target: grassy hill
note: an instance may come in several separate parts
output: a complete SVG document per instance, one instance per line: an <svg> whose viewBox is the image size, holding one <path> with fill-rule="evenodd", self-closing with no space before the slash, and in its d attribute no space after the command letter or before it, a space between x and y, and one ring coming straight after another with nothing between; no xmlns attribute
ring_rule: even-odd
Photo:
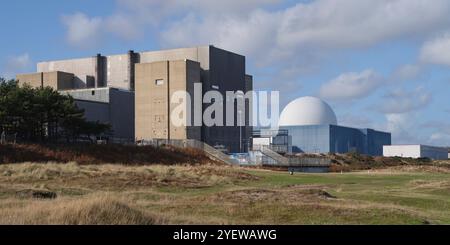
<svg viewBox="0 0 450 245"><path fill-rule="evenodd" d="M450 172L445 168L410 166L388 168L377 170L346 173L312 174L296 174L292 176L285 172L214 165L159 165L137 166L114 165L47 164L26 163L0 165L0 224L450 224Z"/></svg>
<svg viewBox="0 0 450 245"><path fill-rule="evenodd" d="M335 173L319 174L290 174L285 171L235 167L214 162L198 150L169 147L160 148L110 145L47 145L2 145L0 149L0 224L303 224L450 224L450 162L393 158L375 158L351 154L331 156Z"/></svg>
<svg viewBox="0 0 450 245"><path fill-rule="evenodd" d="M77 145L67 145L63 144L53 145L25 144L19 144L15 145L0 145L0 164L5 163L42 162L54 162L61 163L76 162L80 164L96 164L115 163L127 165L170 164L180 164L184 163L193 164L201 164L213 162L200 150L188 148L182 149L169 146L157 148L150 146L118 145L85 145L81 144Z"/></svg>

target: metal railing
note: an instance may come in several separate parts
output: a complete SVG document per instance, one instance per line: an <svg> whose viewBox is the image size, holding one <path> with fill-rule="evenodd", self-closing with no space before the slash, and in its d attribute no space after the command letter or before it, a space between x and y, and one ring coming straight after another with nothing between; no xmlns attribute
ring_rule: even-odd
<svg viewBox="0 0 450 245"><path fill-rule="evenodd" d="M289 159L279 154L271 149L270 146L262 145L254 145L253 149L259 151L263 154L271 158L277 162L278 164L282 164L285 165L289 164Z"/></svg>
<svg viewBox="0 0 450 245"><path fill-rule="evenodd" d="M17 142L17 134L13 134L9 135L3 132L0 135L0 144L16 144Z"/></svg>
<svg viewBox="0 0 450 245"><path fill-rule="evenodd" d="M306 157L308 158L302 157L303 158L297 157L286 157L281 155L273 150L272 150L271 146L261 145L254 145L253 148L256 151L260 151L264 155L272 159L274 161L264 162L261 163L263 164L292 167L329 167L331 164L331 160L327 158L318 158Z"/></svg>

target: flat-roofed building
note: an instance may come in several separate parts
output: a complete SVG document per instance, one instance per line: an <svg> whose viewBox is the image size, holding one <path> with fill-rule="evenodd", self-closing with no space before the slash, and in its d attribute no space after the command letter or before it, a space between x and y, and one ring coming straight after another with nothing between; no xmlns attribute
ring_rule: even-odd
<svg viewBox="0 0 450 245"><path fill-rule="evenodd" d="M383 156L388 157L393 157L416 158L429 158L435 160L444 160L449 158L448 149L443 147L439 147L423 145L387 145L383 147Z"/></svg>
<svg viewBox="0 0 450 245"><path fill-rule="evenodd" d="M201 126L195 127L191 116L179 115L181 119L186 119L178 125L175 125L170 121L176 107L181 105L170 103L172 97L176 92L185 91L190 94L194 94L194 87L195 83L200 83L201 76L200 65L198 62L187 60L180 60L178 61L164 61L140 64L136 64L136 123L136 138L141 139L192 139L201 140ZM184 113L194 112L194 104L185 103Z"/></svg>
<svg viewBox="0 0 450 245"><path fill-rule="evenodd" d="M226 103L223 103L223 125L205 126L201 120L201 126L196 125L184 127L177 127L169 124L174 107L170 105L171 96L177 91L186 91L194 99L194 83L201 84L200 97L212 90L219 92L227 103L237 103L234 98L226 98L226 91L241 91L245 93L253 89L253 77L246 74L246 60L244 56L212 46L195 47L154 51L138 52L130 51L125 54L104 56L100 54L86 58L39 62L37 66L37 73L16 76L20 84L27 83L34 87L44 87L49 86L60 91L71 90L69 94L73 95L77 101L87 112L100 110L98 103L109 103L109 110L116 106L122 110L129 110L133 109L133 113L127 111L123 113L124 117L132 117L133 134L126 134L136 140L167 139L197 139L213 146L224 146L231 152L243 152L248 150L252 129L250 122L251 109L248 100L244 111L235 110L232 114L232 118L227 118ZM98 102L95 96L88 96L90 92L103 93L99 88L113 88L137 94L131 106L124 106L123 103L131 103L126 99L116 105L113 99L108 102ZM201 114L213 103L201 103L199 110ZM123 125L112 120L113 127L118 132ZM246 124L242 127L236 126L238 121L245 119ZM226 126L227 119L234 121L233 126ZM192 101L191 109L195 108ZM82 98L76 97L79 93ZM120 138L125 134L120 133Z"/></svg>
<svg viewBox="0 0 450 245"><path fill-rule="evenodd" d="M135 94L131 91L115 88L105 87L107 88L98 88L84 89L61 91L62 94L66 94L72 96L75 100L75 102L79 108L85 110L85 118L89 121L105 123L112 125L113 140L131 141L135 139L134 116L134 98Z"/></svg>
<svg viewBox="0 0 450 245"><path fill-rule="evenodd" d="M23 74L17 75L16 79L17 79L20 85L28 84L32 87L51 87L57 90L69 90L74 88L73 82L74 76L73 74L59 71L54 71L50 72L42 72L27 74Z"/></svg>

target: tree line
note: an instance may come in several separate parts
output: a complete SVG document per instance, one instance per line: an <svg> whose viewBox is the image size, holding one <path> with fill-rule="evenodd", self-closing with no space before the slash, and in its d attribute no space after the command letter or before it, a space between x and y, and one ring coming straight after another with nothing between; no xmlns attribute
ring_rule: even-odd
<svg viewBox="0 0 450 245"><path fill-rule="evenodd" d="M17 81L13 80L6 80L0 77L0 132L3 138L6 135L13 135L19 140L33 142L57 142L63 140L67 142L75 142L81 138L90 139L92 142L92 137L111 134L111 125L98 122L90 122L85 119L84 110L78 108L74 100L71 96L63 95L59 93L51 87L39 88L33 88L27 85L19 86Z"/></svg>

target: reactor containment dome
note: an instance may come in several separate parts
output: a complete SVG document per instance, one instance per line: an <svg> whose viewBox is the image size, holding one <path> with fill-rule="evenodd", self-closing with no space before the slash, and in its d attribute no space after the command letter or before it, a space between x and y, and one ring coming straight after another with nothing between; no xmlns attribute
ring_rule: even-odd
<svg viewBox="0 0 450 245"><path fill-rule="evenodd" d="M281 114L279 121L279 126L297 126L320 125L337 125L337 119L335 114L331 107L327 103L320 99L315 97L303 97L295 100L288 104L284 109Z"/></svg>

